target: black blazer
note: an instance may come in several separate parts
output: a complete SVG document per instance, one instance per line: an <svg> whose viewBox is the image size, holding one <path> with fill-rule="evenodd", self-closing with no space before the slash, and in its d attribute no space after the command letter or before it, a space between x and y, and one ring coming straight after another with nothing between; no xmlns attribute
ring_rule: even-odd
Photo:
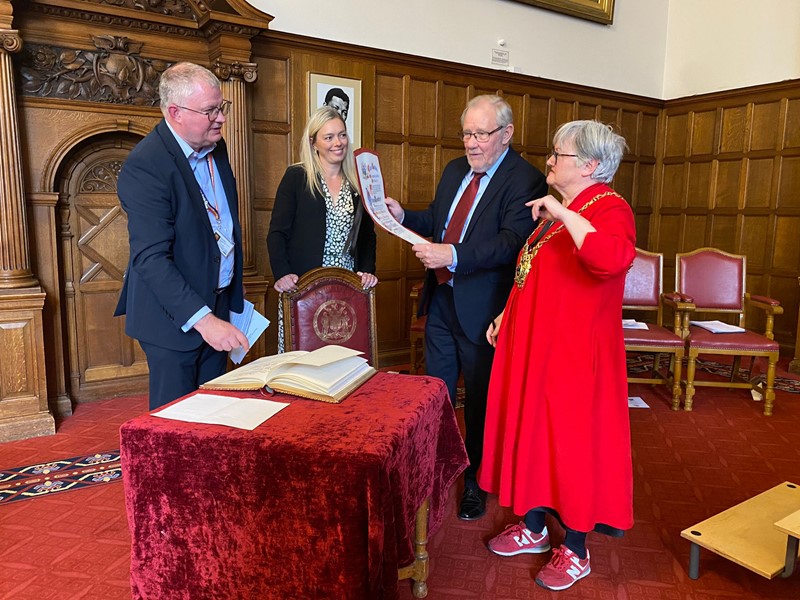
<svg viewBox="0 0 800 600"><path fill-rule="evenodd" d="M492 178L469 222L462 243L455 244L458 260L453 279L453 292L457 318L466 335L475 343L485 342L485 333L491 320L502 311L513 283L516 260L523 243L533 230L534 222L525 202L547 195L547 185L543 174L520 156L514 149L510 149ZM406 211L403 225L436 242L441 242L448 213L460 186L470 167L465 156L450 162L445 168L437 188L434 200L425 211ZM434 270L427 270L420 301L420 316L426 312L432 292L437 284Z"/></svg>
<svg viewBox="0 0 800 600"><path fill-rule="evenodd" d="M126 332L130 337L168 349L184 351L195 349L203 343L201 335L193 329L184 333L180 327L205 305L214 310L221 255L200 192L200 188L188 162L166 122L162 120L131 152L123 166L118 179L118 195L128 218L130 257L115 316L126 314ZM229 161L225 142L221 139L213 152L219 177L224 187L234 226L234 270L231 285L231 311L243 311L242 261L242 244L236 185Z"/></svg>
<svg viewBox="0 0 800 600"><path fill-rule="evenodd" d="M324 197L320 194L309 191L305 172L301 165L291 165L284 174L277 191L267 239L267 244L272 274L276 280L291 273L301 276L312 269L321 266L326 236L326 210ZM356 271L374 273L376 266L376 237L372 220L366 215L357 189L352 191L355 208L353 227L350 233L350 252L354 257Z"/></svg>

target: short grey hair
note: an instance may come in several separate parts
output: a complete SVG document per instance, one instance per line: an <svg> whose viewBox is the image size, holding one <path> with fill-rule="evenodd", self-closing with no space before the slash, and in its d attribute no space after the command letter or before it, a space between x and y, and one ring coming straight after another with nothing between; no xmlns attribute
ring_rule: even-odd
<svg viewBox="0 0 800 600"><path fill-rule="evenodd" d="M593 120L577 120L560 125L553 138L554 147L563 147L565 142L571 142L578 160L585 163L595 159L599 164L592 175L592 179L607 183L612 180L618 168L627 146L625 139L620 135L614 132L612 126Z"/></svg>
<svg viewBox="0 0 800 600"><path fill-rule="evenodd" d="M470 100L462 113L460 121L463 128L465 118L468 111L475 106L482 103L489 103L495 110L495 115L497 126L501 127L505 127L513 123L513 112L510 105L502 97L495 95L479 95Z"/></svg>
<svg viewBox="0 0 800 600"><path fill-rule="evenodd" d="M199 65L188 62L178 62L167 69L161 74L159 85L160 106L162 113L166 116L170 104L181 105L193 94L197 91L198 85L204 84L219 89L221 84L218 78L209 70Z"/></svg>

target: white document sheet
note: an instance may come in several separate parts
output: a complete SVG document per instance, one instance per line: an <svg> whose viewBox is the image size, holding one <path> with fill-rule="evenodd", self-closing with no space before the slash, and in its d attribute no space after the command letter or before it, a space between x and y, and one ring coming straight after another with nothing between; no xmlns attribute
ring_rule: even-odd
<svg viewBox="0 0 800 600"><path fill-rule="evenodd" d="M412 244L426 244L430 242L397 222L388 209L385 202L384 184L377 153L361 149L355 152L356 168L364 206L369 215L377 225L389 233Z"/></svg>
<svg viewBox="0 0 800 600"><path fill-rule="evenodd" d="M740 327L722 322L718 320L712 320L710 321L690 321L690 324L703 328L713 333L730 333L745 332L745 329Z"/></svg>
<svg viewBox="0 0 800 600"><path fill-rule="evenodd" d="M647 330L648 328L647 323L639 322L634 319L622 319L622 325L623 329L628 329Z"/></svg>
<svg viewBox="0 0 800 600"><path fill-rule="evenodd" d="M628 408L649 408L649 405L640 397L628 397Z"/></svg>
<svg viewBox="0 0 800 600"><path fill-rule="evenodd" d="M204 393L198 393L152 414L159 417L190 422L223 425L251 431L290 404L263 399L241 398Z"/></svg>
<svg viewBox="0 0 800 600"><path fill-rule="evenodd" d="M254 309L254 305L250 302L244 299L244 308L242 313L238 313L230 312L230 322L244 333L248 340L251 348L260 336L270 324L269 320ZM247 353L240 347L229 351L229 357L234 364L240 364Z"/></svg>

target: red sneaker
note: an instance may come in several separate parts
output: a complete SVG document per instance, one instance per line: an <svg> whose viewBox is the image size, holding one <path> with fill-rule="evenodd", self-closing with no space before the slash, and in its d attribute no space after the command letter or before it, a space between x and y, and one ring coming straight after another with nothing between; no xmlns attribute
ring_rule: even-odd
<svg viewBox="0 0 800 600"><path fill-rule="evenodd" d="M562 546L554 550L550 562L541 569L535 579L536 583L545 588L556 591L564 590L572 586L575 582L591 573L589 551L583 560L566 546Z"/></svg>
<svg viewBox="0 0 800 600"><path fill-rule="evenodd" d="M549 537L546 526L538 535L526 528L524 521L514 525L508 525L505 530L488 542L488 547L492 552L501 556L513 556L525 553L537 554L546 552L550 550Z"/></svg>

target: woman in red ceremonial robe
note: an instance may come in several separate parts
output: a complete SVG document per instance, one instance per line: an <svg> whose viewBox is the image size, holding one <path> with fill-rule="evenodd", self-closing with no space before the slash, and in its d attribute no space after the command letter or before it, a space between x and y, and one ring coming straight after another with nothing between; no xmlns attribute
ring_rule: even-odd
<svg viewBox="0 0 800 600"><path fill-rule="evenodd" d="M619 536L633 525L631 458L625 356L621 316L625 276L635 256L635 230L632 210L624 199L605 184L613 178L625 149L625 140L604 124L594 121L575 121L560 126L553 139L554 149L547 161L547 183L563 197L561 203L551 195L530 202L534 219L540 222L519 255L515 285L504 310L488 328L487 337L496 348L488 399L483 460L478 477L480 487L499 496L499 503L524 516L524 521L510 526L489 542L489 549L502 556L550 551L550 539L545 523L545 513L550 513L566 531L564 544L554 550L550 562L536 575L536 583L551 590L563 590L590 573L590 558L585 542L590 530Z"/></svg>

